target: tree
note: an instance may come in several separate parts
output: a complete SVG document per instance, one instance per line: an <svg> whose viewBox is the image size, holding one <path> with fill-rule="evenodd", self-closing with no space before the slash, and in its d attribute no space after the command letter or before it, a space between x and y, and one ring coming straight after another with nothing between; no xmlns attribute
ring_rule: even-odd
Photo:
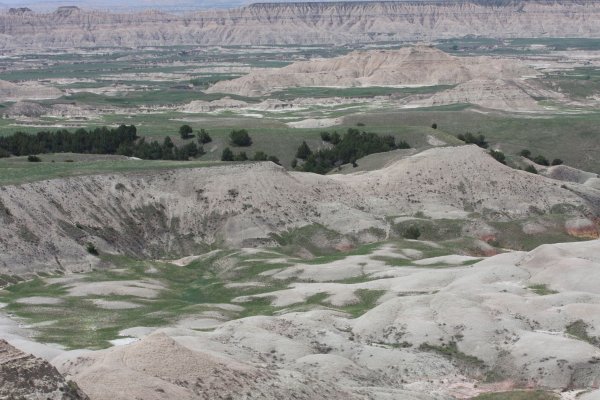
<svg viewBox="0 0 600 400"><path fill-rule="evenodd" d="M525 171L530 173L537 174L538 172L536 168L532 165L528 165L525 169Z"/></svg>
<svg viewBox="0 0 600 400"><path fill-rule="evenodd" d="M294 170L297 167L298 163L297 159L295 158L294 158L291 163L291 166Z"/></svg>
<svg viewBox="0 0 600 400"><path fill-rule="evenodd" d="M280 165L280 159L279 161L278 157L274 156L270 155L272 156L268 156L268 161L270 161L278 165Z"/></svg>
<svg viewBox="0 0 600 400"><path fill-rule="evenodd" d="M531 151L527 149L524 149L520 151L519 155L522 157L527 158L529 159L531 155Z"/></svg>
<svg viewBox="0 0 600 400"><path fill-rule="evenodd" d="M253 159L255 161L267 161L268 157L267 154L261 151L259 151L255 153Z"/></svg>
<svg viewBox="0 0 600 400"><path fill-rule="evenodd" d="M249 135L247 131L248 130L242 129L240 130L232 130L230 134L230 143L235 146L246 147L251 145L252 144L252 140Z"/></svg>
<svg viewBox="0 0 600 400"><path fill-rule="evenodd" d="M222 161L233 161L234 159L234 155L232 151L231 151L229 147L227 147L222 151L221 160Z"/></svg>
<svg viewBox="0 0 600 400"><path fill-rule="evenodd" d="M199 133L198 135L198 139L199 143L204 144L208 143L212 141L212 139L206 130L202 128Z"/></svg>
<svg viewBox="0 0 600 400"><path fill-rule="evenodd" d="M324 131L320 133L321 139L326 142L330 142L331 140L331 134L329 132L325 131Z"/></svg>
<svg viewBox="0 0 600 400"><path fill-rule="evenodd" d="M414 225L411 225L405 229L402 234L403 237L407 239L412 239L414 240L418 239L421 235L421 233L418 227Z"/></svg>
<svg viewBox="0 0 600 400"><path fill-rule="evenodd" d="M296 154L296 158L302 159L304 160L313 153L305 141L303 141L301 145L299 147Z"/></svg>
<svg viewBox="0 0 600 400"><path fill-rule="evenodd" d="M188 125L182 125L179 129L179 133L182 139L185 139L183 140L190 138L193 131L193 129Z"/></svg>
<svg viewBox="0 0 600 400"><path fill-rule="evenodd" d="M551 164L552 166L561 165L563 164L563 160L556 158L558 159L554 159Z"/></svg>
<svg viewBox="0 0 600 400"><path fill-rule="evenodd" d="M539 155L532 159L532 161L539 165L548 166L549 166L549 162L544 156L540 155Z"/></svg>
<svg viewBox="0 0 600 400"><path fill-rule="evenodd" d="M506 159L505 155L501 151L497 151L492 149L489 152L490 155L499 162L503 164L506 164Z"/></svg>
<svg viewBox="0 0 600 400"><path fill-rule="evenodd" d="M431 126L432 129L437 129L437 123L433 123Z"/></svg>
<svg viewBox="0 0 600 400"><path fill-rule="evenodd" d="M41 159L37 156L33 155L29 155L27 158L27 161L32 162L41 162Z"/></svg>
<svg viewBox="0 0 600 400"><path fill-rule="evenodd" d="M340 135L336 132L334 132L331 136L330 142L334 145L337 145L341 140L341 139Z"/></svg>
<svg viewBox="0 0 600 400"><path fill-rule="evenodd" d="M234 160L237 161L247 161L248 159L246 152L243 151L236 155L235 154Z"/></svg>
<svg viewBox="0 0 600 400"><path fill-rule="evenodd" d="M480 134L479 135L475 135L469 132L468 132L463 135L464 134L458 134L457 137L460 140L468 144L475 144L480 147L483 148L487 148L489 144L487 142L484 135Z"/></svg>

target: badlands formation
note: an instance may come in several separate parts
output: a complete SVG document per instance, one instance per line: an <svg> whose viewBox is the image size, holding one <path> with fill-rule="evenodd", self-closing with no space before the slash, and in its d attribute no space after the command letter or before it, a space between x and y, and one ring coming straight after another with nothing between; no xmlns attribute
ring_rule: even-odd
<svg viewBox="0 0 600 400"><path fill-rule="evenodd" d="M389 231L391 217L421 212L436 218L472 218L484 221L488 219L515 220L565 207L570 217L588 219L600 214L600 192L584 183L559 181L513 169L497 162L477 146L435 148L395 161L385 168L371 172L328 176L288 171L271 163L140 173L128 175L103 175L79 177L0 187L0 273L19 274L53 270L84 271L96 266L98 259L88 254L81 243L92 242L102 251L148 258L162 254L189 255L216 244L237 247L260 245L276 245L272 235L314 224L319 224L340 234L355 237L358 242L372 240L369 230Z"/></svg>
<svg viewBox="0 0 600 400"><path fill-rule="evenodd" d="M424 46L416 46L393 50L380 50L358 51L339 57L296 62L283 68L257 71L230 81L221 81L209 88L208 93L232 93L245 96L258 96L291 87L358 87L381 86L420 86L453 85L474 80L511 80L529 76L535 76L535 71L516 61L512 60L487 57L455 57L432 47Z"/></svg>
<svg viewBox="0 0 600 400"><path fill-rule="evenodd" d="M132 14L118 14L96 11L84 11L74 7L62 7L54 12L37 14L27 9L12 9L0 15L0 47L5 48L50 48L187 45L258 45L366 43L370 42L430 40L476 35L486 37L598 37L600 33L600 4L595 1L552 1L530 0L508 1L469 0L445 1L432 1L265 3L258 3L237 9L205 11L176 15L155 11Z"/></svg>
<svg viewBox="0 0 600 400"><path fill-rule="evenodd" d="M54 366L71 382L72 397L96 400L165 399L383 399L434 400L469 399L482 393L529 389L544 390L566 399L594 400L600 395L600 291L600 241L543 245L530 252L499 250L492 247L496 231L488 224L519 221L514 235L543 236L545 227L588 238L599 237L595 221L600 213L598 176L566 167L552 167L537 175L504 166L478 146L440 147L396 156L381 169L347 174L319 175L288 171L270 162L157 172L97 175L0 187L0 274L30 278L35 272L54 297L36 294L11 301L45 319L26 327L0 317L0 334L18 347L47 359L54 367L0 343L0 367L25 368L33 374L43 366L44 379L34 378L29 392L44 393L65 387ZM31 341L28 331L53 327L54 307L76 307L74 323L82 318L88 330L100 329L97 310L110 309L114 314L149 306L174 289L161 280L158 269L142 262L135 270L144 277L129 280L124 269L109 270L111 257L102 259L86 252L84 243L93 243L103 255L128 255L148 260L161 255L195 255L160 266L175 275L198 259L206 273L230 280L220 288L236 294L228 303L189 304L188 315L166 325L135 326L122 329L114 343L128 342L102 350L64 349ZM397 236L396 223L424 220L465 222L463 229L450 235L454 240L468 235L479 248L477 256L467 254L457 241L441 242L402 240ZM320 226L327 231L303 237L314 244L328 242L339 249L384 240L367 251L314 263L308 247L286 256L275 239L306 226ZM235 281L259 262L261 272L249 276L250 281ZM272 312L235 317L257 305ZM22 381L9 378L17 394ZM441 249L454 242L454 254ZM195 280L182 294L192 294L194 290ZM103 270L114 278L101 280Z"/></svg>

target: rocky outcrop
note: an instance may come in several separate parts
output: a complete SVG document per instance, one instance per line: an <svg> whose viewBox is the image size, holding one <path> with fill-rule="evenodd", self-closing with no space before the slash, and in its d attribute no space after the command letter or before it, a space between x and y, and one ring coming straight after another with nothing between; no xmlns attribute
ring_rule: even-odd
<svg viewBox="0 0 600 400"><path fill-rule="evenodd" d="M64 378L49 362L24 353L12 346L7 342L0 339L0 399L62 400L86 400L90 399L72 382L67 382Z"/></svg>
<svg viewBox="0 0 600 400"><path fill-rule="evenodd" d="M51 13L38 14L27 11L9 11L0 16L0 45L4 48L45 47L174 45L179 44L226 45L241 44L249 45L264 44L311 44L371 42L406 40L426 40L474 35L491 37L597 37L600 33L600 3L589 1L543 1L537 0L503 1L468 0L462 1L320 2L306 3L260 3L237 9L208 11L176 15L153 11L130 14L117 14L94 11L84 11L74 7L62 7Z"/></svg>

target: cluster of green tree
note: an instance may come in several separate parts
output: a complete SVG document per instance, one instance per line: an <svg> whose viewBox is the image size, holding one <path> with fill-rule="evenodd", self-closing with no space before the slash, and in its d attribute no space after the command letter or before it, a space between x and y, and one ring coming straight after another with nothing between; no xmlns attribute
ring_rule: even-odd
<svg viewBox="0 0 600 400"><path fill-rule="evenodd" d="M184 140L190 139L190 138L194 137L192 127L188 125L182 125L179 130L180 137ZM212 139L206 130L202 128L197 134L197 139L199 144L202 145L208 143L212 141Z"/></svg>
<svg viewBox="0 0 600 400"><path fill-rule="evenodd" d="M548 166L553 165L551 166L559 165L563 164L563 160L557 158L549 162L549 160L545 157L541 155L538 155L534 157L532 157L531 153L532 152L527 149L523 149L519 154L519 155L528 159L539 165Z"/></svg>
<svg viewBox="0 0 600 400"><path fill-rule="evenodd" d="M146 142L144 137L136 142L122 145L118 148L116 154L127 156L131 156L143 159L156 160L187 160L203 155L204 151L202 146L198 146L195 142L188 143L179 147L175 146L171 138L166 136L161 145L158 141Z"/></svg>
<svg viewBox="0 0 600 400"><path fill-rule="evenodd" d="M48 153L56 153L67 152L93 154L116 154L154 160L164 159L173 160L187 160L191 157L197 157L204 154L202 146L192 142L179 147L175 146L170 137L166 137L162 143L156 141L148 142L143 138L138 138L136 127L132 125L128 126L122 125L117 128L110 128L104 127L91 130L81 129L71 132L67 130L49 131L42 131L35 134L29 134L20 132L0 138L0 156L8 156L13 155L17 156ZM32 156L29 161L39 161L39 158Z"/></svg>
<svg viewBox="0 0 600 400"><path fill-rule="evenodd" d="M17 132L8 136L0 137L0 149L4 150L2 154L6 156L11 154L17 156L46 153L68 152L102 154L115 154L121 145L133 145L138 137L135 125L128 126L122 125L117 128L110 128L104 127L91 130L81 129L71 132L67 130L47 131L41 131L36 134L30 134L22 132Z"/></svg>
<svg viewBox="0 0 600 400"><path fill-rule="evenodd" d="M475 144L480 147L483 148L488 148L489 145L486 140L484 135L481 134L475 135L469 132L468 132L464 134L458 134L456 137L460 140L468 144Z"/></svg>
<svg viewBox="0 0 600 400"><path fill-rule="evenodd" d="M396 142L395 138L391 135L380 136L374 133L362 132L357 129L349 128L342 138L337 132L331 134L327 132L322 132L321 137L323 140L331 143L334 147L317 150L314 153L304 141L297 151L296 157L305 161L299 168L304 171L324 174L335 168L347 163L351 163L356 167L356 160L360 158L374 153L391 151L391 150L411 147L404 141ZM297 161L291 166L296 167Z"/></svg>
<svg viewBox="0 0 600 400"><path fill-rule="evenodd" d="M230 144L233 146L243 147L247 147L252 145L252 140L248 133L248 131L244 129L239 130L232 130L229 136Z"/></svg>
<svg viewBox="0 0 600 400"><path fill-rule="evenodd" d="M271 161L277 164L281 164L277 156L268 155L262 151L257 151L251 159L244 150L236 154L227 146L223 151L221 157L221 161L250 161L248 160L257 161Z"/></svg>

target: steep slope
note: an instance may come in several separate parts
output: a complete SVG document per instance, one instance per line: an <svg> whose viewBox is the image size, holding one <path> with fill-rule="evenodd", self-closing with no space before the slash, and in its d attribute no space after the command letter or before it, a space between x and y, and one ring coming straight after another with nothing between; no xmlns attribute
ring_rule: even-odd
<svg viewBox="0 0 600 400"><path fill-rule="evenodd" d="M496 79L517 79L527 75L535 75L535 71L514 60L500 59L488 57L455 57L434 48L426 46L417 46L393 50L356 51L341 57L297 62L282 68L257 71L233 80L218 82L206 91L212 93L222 92L250 96L256 96L290 87L334 86L338 87L414 85L450 85L462 83L475 79L491 80Z"/></svg>
<svg viewBox="0 0 600 400"><path fill-rule="evenodd" d="M537 0L503 1L468 0L463 1L318 2L306 3L260 3L237 9L208 11L178 15L152 11L130 14L115 14L96 11L83 11L73 7L60 9L52 13L39 14L31 12L7 12L0 16L0 45L4 48L21 48L26 47L49 48L85 46L138 46L192 44L223 45L244 44L310 44L372 42L408 40L426 40L473 35L492 37L597 37L600 33L600 3L592 1L545 1Z"/></svg>
<svg viewBox="0 0 600 400"><path fill-rule="evenodd" d="M75 385L67 382L64 378L49 362L24 353L15 348L5 341L0 339L0 399L33 399L56 400L88 400L87 396Z"/></svg>
<svg viewBox="0 0 600 400"><path fill-rule="evenodd" d="M35 100L52 99L60 97L64 94L58 89L41 85L33 82L18 83L14 83L0 80L0 102L27 100Z"/></svg>
<svg viewBox="0 0 600 400"><path fill-rule="evenodd" d="M88 176L0 187L0 273L24 273L39 270L87 270L98 262L98 258L86 253L85 244L92 241L101 251L156 258L197 254L211 244L238 246L276 244L269 235L312 224L321 224L342 234L356 235L371 228L388 229L386 217L419 212L439 216L476 211L484 218L507 220L548 212L557 206L576 217L596 218L599 213L600 192L588 186L572 183L565 185L545 177L511 169L497 162L476 146L432 149L400 160L381 170L355 174L322 176L308 173L288 172L272 163L261 163L159 172Z"/></svg>

